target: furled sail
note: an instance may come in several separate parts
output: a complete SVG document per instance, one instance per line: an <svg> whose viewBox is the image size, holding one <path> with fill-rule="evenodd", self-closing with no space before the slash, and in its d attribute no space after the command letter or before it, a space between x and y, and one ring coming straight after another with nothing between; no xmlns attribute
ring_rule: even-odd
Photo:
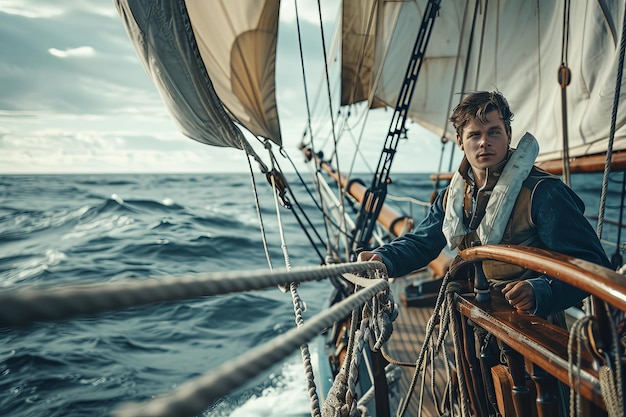
<svg viewBox="0 0 626 417"><path fill-rule="evenodd" d="M557 80L558 69L564 60L571 71L571 83L567 88L569 155L573 157L603 152L607 149L620 48L624 2L616 0L584 2L570 2L569 27L564 24L565 1L535 2L508 0L493 2L452 0L443 2L432 33L409 113L412 119L436 134L453 139L454 135L447 123L447 118L455 104L462 98L460 93L475 90L499 90L507 97L515 114L513 123L514 141L526 131L532 132L540 142L540 160L561 158L563 149L561 88ZM411 1L379 1L374 33L376 41L360 53L373 59L372 74L366 73L362 84L374 89L375 97L390 106L395 106L399 90L427 0ZM626 149L626 90L622 88L616 127L614 150ZM353 13L370 16L371 3L351 0L343 3ZM360 97L367 97L369 92L364 90Z"/></svg>
<svg viewBox="0 0 626 417"><path fill-rule="evenodd" d="M193 139L211 145L251 149L233 121L240 123L256 135L268 138L280 145L281 137L275 98L275 64L279 0L225 0L208 2L197 0L114 0L131 39L146 70L157 87L167 107L183 133Z"/></svg>

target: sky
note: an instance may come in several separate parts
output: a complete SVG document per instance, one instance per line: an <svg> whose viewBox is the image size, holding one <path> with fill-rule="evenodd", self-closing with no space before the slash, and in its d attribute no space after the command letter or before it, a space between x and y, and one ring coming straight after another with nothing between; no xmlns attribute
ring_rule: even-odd
<svg viewBox="0 0 626 417"><path fill-rule="evenodd" d="M208 146L191 140L180 133L139 61L112 0L0 0L0 174L46 173L142 173L247 172L248 164L242 151ZM299 157L298 146L306 125L306 113L293 1L282 0L277 63L277 100L284 145L290 155ZM303 34L306 61L315 68L308 84L320 84L322 52L314 41L319 38L317 1L298 0L298 8ZM438 155L416 159L417 149L398 153L394 162L398 172L434 172L437 168L440 144L431 137L420 142L420 155ZM379 138L365 146L363 161L356 163L355 172L376 166L393 111L376 115L380 119L369 122L368 135ZM338 1L326 0L323 7L325 22L335 19Z"/></svg>

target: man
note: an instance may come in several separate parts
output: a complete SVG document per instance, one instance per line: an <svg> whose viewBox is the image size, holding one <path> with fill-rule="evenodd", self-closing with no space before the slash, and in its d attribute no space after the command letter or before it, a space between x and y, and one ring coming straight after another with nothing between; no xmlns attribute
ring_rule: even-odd
<svg viewBox="0 0 626 417"><path fill-rule="evenodd" d="M536 139L526 132L516 149L511 149L511 122L513 115L505 98L498 92L476 92L467 96L454 110L450 119L455 128L457 144L464 153L464 158L448 187L438 194L427 216L414 231L374 250L361 252L358 261L379 261L385 263L390 277L400 276L425 266L438 255L447 243L450 249L462 250L476 244L506 244L531 246L551 250L610 267L607 257L593 229L584 216L584 204L576 194L556 177L533 166L538 150ZM483 269L491 284L500 289L514 308L545 317L579 303L587 294L580 290L548 276L496 261L483 261Z"/></svg>

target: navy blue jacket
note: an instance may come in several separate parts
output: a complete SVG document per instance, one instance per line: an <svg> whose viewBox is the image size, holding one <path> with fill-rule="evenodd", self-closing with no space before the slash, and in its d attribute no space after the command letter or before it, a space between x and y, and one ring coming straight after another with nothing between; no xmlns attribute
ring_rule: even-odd
<svg viewBox="0 0 626 417"><path fill-rule="evenodd" d="M584 216L584 203L573 191L558 179L539 182L533 194L531 204L531 216L539 237L545 248L549 250L585 260L610 268L610 263L596 234L589 222ZM390 277L401 276L425 266L438 256L447 243L442 231L444 215L443 200L444 191L440 192L425 218L413 232L397 238L373 251L382 257ZM532 313L544 317L555 312L561 311L576 304L589 294L546 275L526 280L534 287L536 308Z"/></svg>

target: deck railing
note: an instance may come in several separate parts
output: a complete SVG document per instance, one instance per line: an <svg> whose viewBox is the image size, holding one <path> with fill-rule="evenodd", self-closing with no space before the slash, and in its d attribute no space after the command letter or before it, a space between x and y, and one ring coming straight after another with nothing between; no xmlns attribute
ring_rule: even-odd
<svg viewBox="0 0 626 417"><path fill-rule="evenodd" d="M489 302L478 303L472 293L456 296L456 309L465 320L461 320L466 346L478 342L478 346L485 345L485 334L495 337L508 367L503 377L500 361L490 359L484 352L465 352L463 370L473 384L470 390L482 384L485 394L470 395L472 407L478 416L486 411L497 407L503 416L543 416L560 415L564 407L559 405L559 381L572 390L570 409L582 415L598 416L610 414L611 407L623 408L621 397L621 373L619 345L615 336L613 319L608 311L626 311L626 276L595 264L552 252L535 248L499 245L486 245L467 249L459 253L463 261L451 271L453 275L469 264L486 260L497 260L524 267L555 278L588 292L594 300L594 311L589 313L584 326L576 328L584 334L573 332L533 315L517 311L508 304L500 292L492 291ZM601 387L608 368L612 371L619 389L613 392L619 397L618 403L609 399ZM581 346L579 352L574 345ZM534 398L537 407L532 406Z"/></svg>

